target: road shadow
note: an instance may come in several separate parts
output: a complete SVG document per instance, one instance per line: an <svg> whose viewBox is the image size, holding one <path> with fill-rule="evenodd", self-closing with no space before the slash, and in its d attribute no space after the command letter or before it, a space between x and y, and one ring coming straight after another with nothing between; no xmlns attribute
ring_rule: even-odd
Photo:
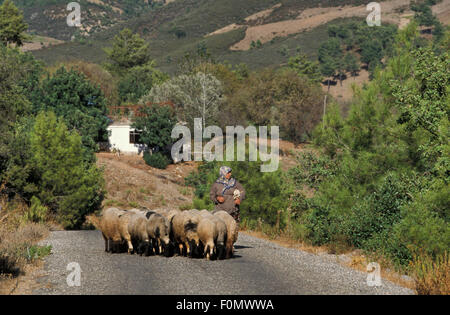
<svg viewBox="0 0 450 315"><path fill-rule="evenodd" d="M239 249L252 248L254 247L242 245L235 245L234 248L237 249Z"/></svg>

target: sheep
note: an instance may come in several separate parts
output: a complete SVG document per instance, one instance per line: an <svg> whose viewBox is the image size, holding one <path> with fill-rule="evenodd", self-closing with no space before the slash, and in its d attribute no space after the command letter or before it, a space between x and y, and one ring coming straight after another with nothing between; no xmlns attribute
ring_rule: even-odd
<svg viewBox="0 0 450 315"><path fill-rule="evenodd" d="M170 226L169 222L165 216L155 212L149 211L145 213L148 222L147 225L147 230L148 236L157 242L158 248L160 254L164 253L166 256L170 255L171 242L170 241Z"/></svg>
<svg viewBox="0 0 450 315"><path fill-rule="evenodd" d="M185 211L185 217L184 226L187 243L187 250L190 257L195 257L200 256L200 241L198 236L197 229L198 225L202 218L199 211L195 209Z"/></svg>
<svg viewBox="0 0 450 315"><path fill-rule="evenodd" d="M123 211L123 214L119 215L118 224L118 228L121 238L127 242L128 246L128 253L131 254L135 251L134 250L133 245L131 240L131 236L128 229L130 220L134 216L138 214L133 211Z"/></svg>
<svg viewBox="0 0 450 315"><path fill-rule="evenodd" d="M102 218L100 222L100 228L102 232L103 237L105 241L105 251L111 251L113 252L117 250L110 250L110 242L112 242L116 245L124 240L127 242L128 248L128 253L132 254L133 250L133 246L131 242L131 238L128 232L128 223L130 218L133 213L122 210L115 208L109 208L103 211Z"/></svg>
<svg viewBox="0 0 450 315"><path fill-rule="evenodd" d="M119 220L119 216L124 212L116 208L109 208L104 210L103 210L101 218L99 223L99 227L102 233L102 235L105 241L105 252L116 252L116 246L112 246L122 241L122 239L118 229Z"/></svg>
<svg viewBox="0 0 450 315"><path fill-rule="evenodd" d="M137 247L137 253L141 255L145 254L147 257L152 249L151 240L148 235L147 228L148 221L146 217L144 212L134 209L129 211L135 213L131 217L128 224L128 229L133 245Z"/></svg>
<svg viewBox="0 0 450 315"><path fill-rule="evenodd" d="M212 215L213 214L209 211L205 209L201 210L199 211L201 212L199 212L202 217L208 217Z"/></svg>
<svg viewBox="0 0 450 315"><path fill-rule="evenodd" d="M173 239L173 240L178 246L178 251L180 255L184 255L184 250L183 246L186 242L186 237L184 229L184 226L185 212L178 212L173 215L170 220L171 226L171 235Z"/></svg>
<svg viewBox="0 0 450 315"><path fill-rule="evenodd" d="M221 259L225 258L225 247L226 249L225 243L227 239L227 228L226 224L220 217L212 216L211 220L215 223L215 228L217 231L216 247L217 259Z"/></svg>
<svg viewBox="0 0 450 315"><path fill-rule="evenodd" d="M239 229L237 224L233 217L231 215L224 211L218 211L214 213L214 215L220 218L225 222L227 229L226 250L226 258L229 258L233 256L234 252L234 243L237 241L238 237L238 231Z"/></svg>
<svg viewBox="0 0 450 315"><path fill-rule="evenodd" d="M204 249L203 251L203 255L206 256L206 259L209 260L213 257L216 251L216 247L218 232L216 228L215 222L212 221L210 217L203 217L199 223L198 226L197 232Z"/></svg>
<svg viewBox="0 0 450 315"><path fill-rule="evenodd" d="M197 233L197 227L201 217L199 214L194 211L182 211L174 214L171 218L171 224L172 234L174 242L178 244L179 254L182 255L188 255L191 257L196 254L198 249L199 241Z"/></svg>
<svg viewBox="0 0 450 315"><path fill-rule="evenodd" d="M227 233L226 224L218 217L214 216L207 211L202 211L202 218L198 225L197 232L200 240L203 247L203 255L209 260L215 257L219 259L224 259L225 242L227 237Z"/></svg>

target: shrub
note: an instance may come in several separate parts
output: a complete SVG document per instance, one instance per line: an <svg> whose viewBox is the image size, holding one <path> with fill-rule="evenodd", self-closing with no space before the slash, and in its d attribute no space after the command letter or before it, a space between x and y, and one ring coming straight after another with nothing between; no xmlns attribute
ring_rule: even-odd
<svg viewBox="0 0 450 315"><path fill-rule="evenodd" d="M152 153L146 152L144 152L144 156L143 156L145 163L153 167L161 169L165 169L170 163L171 162L169 158L165 155L159 152Z"/></svg>
<svg viewBox="0 0 450 315"><path fill-rule="evenodd" d="M43 80L41 89L33 100L35 113L37 113L43 110L51 110L58 116L63 118L65 124L69 130L77 130L82 136L83 145L87 148L93 151L97 150L96 143L106 140L106 129L108 122L106 115L106 101L100 88L92 84L85 75L72 69L68 71L62 66L54 75Z"/></svg>
<svg viewBox="0 0 450 315"><path fill-rule="evenodd" d="M33 193L49 210L56 214L59 221L67 228L75 228L80 226L84 220L84 216L100 208L104 193L103 189L104 183L101 171L96 167L95 162L85 162L84 157L84 149L82 145L81 136L74 132L69 132L63 122L57 120L56 116L52 112L44 113L38 115L32 131L29 136L30 140L30 147L26 148L32 154L27 164L31 165L31 173L30 182L24 189L29 190L30 185L34 186ZM37 210L39 204L35 198L35 205Z"/></svg>
<svg viewBox="0 0 450 315"><path fill-rule="evenodd" d="M425 255L415 256L411 265L413 270L413 275L416 282L416 290L419 295L450 295L450 261L448 252L445 253L435 258Z"/></svg>
<svg viewBox="0 0 450 315"><path fill-rule="evenodd" d="M44 222L46 218L48 212L48 208L42 205L41 201L35 196L34 195L31 199L31 205L29 209L25 214L23 219L29 222Z"/></svg>

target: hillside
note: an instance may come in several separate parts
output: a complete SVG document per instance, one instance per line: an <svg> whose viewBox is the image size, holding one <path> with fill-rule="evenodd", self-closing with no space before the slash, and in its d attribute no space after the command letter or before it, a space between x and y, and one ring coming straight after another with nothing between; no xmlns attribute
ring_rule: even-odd
<svg viewBox="0 0 450 315"><path fill-rule="evenodd" d="M318 47L325 40L327 24L354 18L364 19L368 12L364 9L367 1L359 0L316 1L306 0L249 0L244 2L237 0L178 0L163 5L143 6L138 2L131 13L119 13L113 10L108 1L88 3L89 21L83 28L91 27L86 36L80 36L74 41L34 52L35 56L49 64L72 59L79 59L100 63L106 59L103 50L122 27L127 27L139 33L149 41L152 54L162 70L173 73L176 65L176 61L189 51L196 50L199 45L206 46L219 61L227 60L232 64L247 63L252 69L270 66L276 66L286 62L288 56L295 54L298 49L314 58ZM73 30L59 24L66 22L60 17L50 20L48 14L44 20L39 15L31 19L34 6L24 10L31 27L37 34L68 40ZM409 0L390 0L382 2L383 22L404 25L412 14L409 10ZM438 15L444 23L448 23L449 0L445 0L433 8L434 13ZM249 49L251 42L259 39L263 45L256 49ZM118 7L125 5L128 1L115 1L114 5ZM41 34L39 26L45 23L45 31ZM92 26L97 16L100 26ZM112 11L105 16L103 9ZM110 21L108 25L103 23L104 18ZM58 0L49 0L46 2L61 2ZM50 7L43 11L49 12Z"/></svg>

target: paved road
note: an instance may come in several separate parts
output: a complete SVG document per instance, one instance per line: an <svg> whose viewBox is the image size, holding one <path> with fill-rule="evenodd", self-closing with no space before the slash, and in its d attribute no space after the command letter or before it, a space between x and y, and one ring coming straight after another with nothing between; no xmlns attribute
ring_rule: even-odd
<svg viewBox="0 0 450 315"><path fill-rule="evenodd" d="M202 259L192 259L177 256L168 258L156 256L146 257L136 255L104 253L104 241L99 231L58 231L53 233L42 243L53 245L52 254L45 259L45 269L47 276L39 280L45 284L50 283L50 288L40 289L33 293L40 294L403 294L412 294L412 291L383 280L382 287L369 287L366 283L367 274L344 267L329 258L282 247L276 244L241 233L236 244L236 258L219 261L209 261ZM67 285L66 278L69 273L66 269L69 262L77 262L81 268L81 287L71 287Z"/></svg>

